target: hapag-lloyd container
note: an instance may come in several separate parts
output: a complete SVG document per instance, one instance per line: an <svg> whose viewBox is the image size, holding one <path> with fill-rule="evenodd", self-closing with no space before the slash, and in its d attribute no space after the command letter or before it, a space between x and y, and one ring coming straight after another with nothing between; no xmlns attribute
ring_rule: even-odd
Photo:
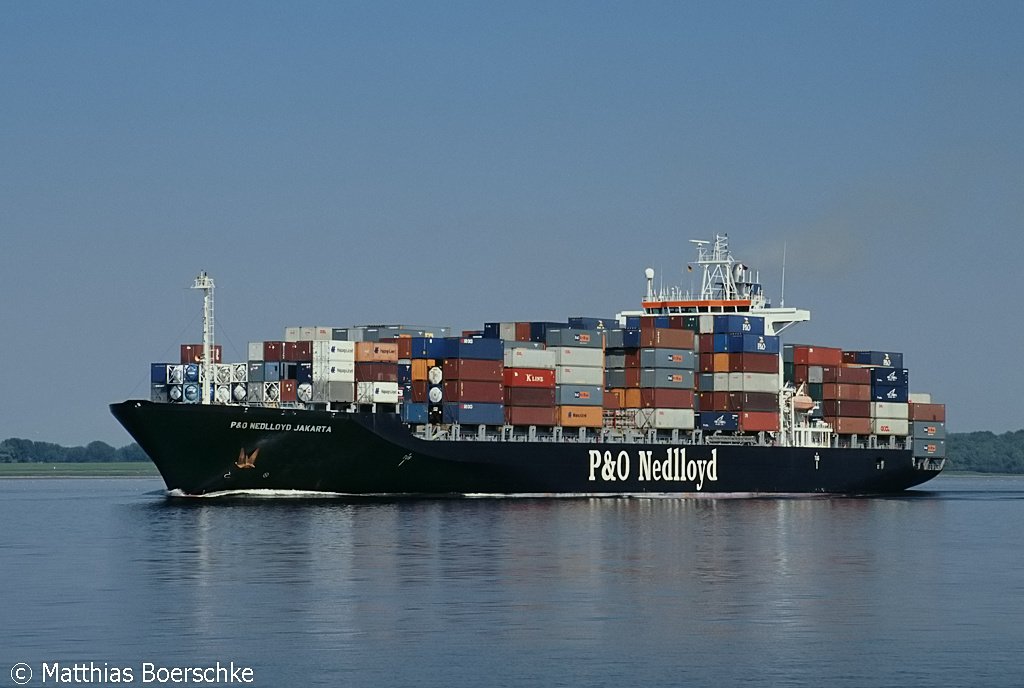
<svg viewBox="0 0 1024 688"><path fill-rule="evenodd" d="M696 366L695 356L692 350L661 348L649 348L639 350L639 367L646 368L670 368L694 370Z"/></svg>
<svg viewBox="0 0 1024 688"><path fill-rule="evenodd" d="M556 385L556 405L585 406L601 406L603 403L603 388L599 385L567 385Z"/></svg>
<svg viewBox="0 0 1024 688"><path fill-rule="evenodd" d="M694 389L694 372L690 370L663 368L640 369L639 386L649 388Z"/></svg>
<svg viewBox="0 0 1024 688"><path fill-rule="evenodd" d="M910 422L911 434L915 439L946 439L946 434L945 423L940 422L918 421Z"/></svg>
<svg viewBox="0 0 1024 688"><path fill-rule="evenodd" d="M600 348L604 346L603 334L600 330L568 329L548 329L545 334L545 343L552 348L559 347Z"/></svg>

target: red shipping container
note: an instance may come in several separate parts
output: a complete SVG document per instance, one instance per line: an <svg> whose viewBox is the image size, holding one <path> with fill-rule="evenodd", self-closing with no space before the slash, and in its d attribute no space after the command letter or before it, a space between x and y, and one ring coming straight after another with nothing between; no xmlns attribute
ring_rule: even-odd
<svg viewBox="0 0 1024 688"><path fill-rule="evenodd" d="M714 372L714 353L700 353L698 359L699 371L703 373L710 373Z"/></svg>
<svg viewBox="0 0 1024 688"><path fill-rule="evenodd" d="M945 422L946 417L944 404L931 404L911 403L909 406L909 420L916 421Z"/></svg>
<svg viewBox="0 0 1024 688"><path fill-rule="evenodd" d="M865 385L842 384L830 383L824 383L822 389L823 399L828 399L854 401L871 401L871 385Z"/></svg>
<svg viewBox="0 0 1024 688"><path fill-rule="evenodd" d="M808 370L809 366L805 365L794 365L793 370L793 377L794 381L797 385L802 384L809 384L809 372Z"/></svg>
<svg viewBox="0 0 1024 688"><path fill-rule="evenodd" d="M698 397L698 406L701 411L727 411L729 405L728 392L717 391L713 392L701 392Z"/></svg>
<svg viewBox="0 0 1024 688"><path fill-rule="evenodd" d="M445 360L443 364L443 375L445 380L465 380L499 382L503 381L504 361L456 358ZM485 401L480 398L473 401Z"/></svg>
<svg viewBox="0 0 1024 688"><path fill-rule="evenodd" d="M357 362L355 365L355 375L356 381L369 382L397 382L398 376L396 363L379 362Z"/></svg>
<svg viewBox="0 0 1024 688"><path fill-rule="evenodd" d="M628 388L636 388L640 386L641 370L637 367L627 367L625 370L625 386Z"/></svg>
<svg viewBox="0 0 1024 688"><path fill-rule="evenodd" d="M800 365L838 366L841 365L843 360L843 353L841 349L828 347L810 346L793 346L794 359L794 363Z"/></svg>
<svg viewBox="0 0 1024 688"><path fill-rule="evenodd" d="M641 408L661 408L684 409L692 409L694 405L694 390L688 390L664 388L640 388Z"/></svg>
<svg viewBox="0 0 1024 688"><path fill-rule="evenodd" d="M617 410L621 408L621 400L619 395L609 390L605 390L603 397L603 408L613 410Z"/></svg>
<svg viewBox="0 0 1024 688"><path fill-rule="evenodd" d="M398 347L398 359L412 359L412 337L403 335L398 337L395 341Z"/></svg>
<svg viewBox="0 0 1024 688"><path fill-rule="evenodd" d="M551 369L517 368L506 368L503 372L503 380L506 387L517 387L554 388L556 383L555 371Z"/></svg>
<svg viewBox="0 0 1024 688"><path fill-rule="evenodd" d="M515 425L523 425L552 426L556 424L556 411L555 407L528 407L506 406L505 411L506 424Z"/></svg>
<svg viewBox="0 0 1024 688"><path fill-rule="evenodd" d="M728 395L728 410L733 412L744 411L754 411L777 412L779 405L778 394L751 392L730 392Z"/></svg>
<svg viewBox="0 0 1024 688"><path fill-rule="evenodd" d="M779 369L779 359L777 354L745 353L734 354L729 357L729 372L777 373Z"/></svg>
<svg viewBox="0 0 1024 688"><path fill-rule="evenodd" d="M492 403L504 403L504 385L500 382L472 380L449 380L444 381L444 397L446 401Z"/></svg>
<svg viewBox="0 0 1024 688"><path fill-rule="evenodd" d="M286 380L280 380L280 401L285 402L293 402L297 401L297 384L295 380Z"/></svg>
<svg viewBox="0 0 1024 688"><path fill-rule="evenodd" d="M866 435L871 434L871 418L849 417L841 417L835 418L825 416L824 420L833 427L833 429L837 434L848 435Z"/></svg>
<svg viewBox="0 0 1024 688"><path fill-rule="evenodd" d="M308 362L313 360L312 351L312 341L296 341L294 342L286 342L284 349L284 360L292 362Z"/></svg>
<svg viewBox="0 0 1024 688"><path fill-rule="evenodd" d="M779 417L778 413L770 412L745 411L740 414L740 430L746 432L758 432L765 431L774 432L779 430Z"/></svg>
<svg viewBox="0 0 1024 688"><path fill-rule="evenodd" d="M203 344L184 344L180 346L180 361L182 364L203 363ZM222 354L220 345L213 345L213 362L218 364L222 362Z"/></svg>
<svg viewBox="0 0 1024 688"><path fill-rule="evenodd" d="M871 402L867 401L841 400L826 400L822 402L822 411L824 416L833 417L866 418L870 418L871 414Z"/></svg>
<svg viewBox="0 0 1024 688"><path fill-rule="evenodd" d="M284 352L284 342L280 341L263 341L263 361L279 361L283 360Z"/></svg>
<svg viewBox="0 0 1024 688"><path fill-rule="evenodd" d="M714 353L714 334L700 334L697 338L699 352L704 353Z"/></svg>
<svg viewBox="0 0 1024 688"><path fill-rule="evenodd" d="M411 401L414 402L423 403L428 402L428 382L415 380L411 384Z"/></svg>
<svg viewBox="0 0 1024 688"><path fill-rule="evenodd" d="M556 398L554 388L512 387L504 387L504 404L512 406L554 406Z"/></svg>
<svg viewBox="0 0 1024 688"><path fill-rule="evenodd" d="M840 383L864 385L870 385L872 377L871 368L840 366L828 366L823 368L823 372L822 379L824 383Z"/></svg>
<svg viewBox="0 0 1024 688"><path fill-rule="evenodd" d="M515 341L527 342L530 341L530 334L531 326L530 322L515 322Z"/></svg>

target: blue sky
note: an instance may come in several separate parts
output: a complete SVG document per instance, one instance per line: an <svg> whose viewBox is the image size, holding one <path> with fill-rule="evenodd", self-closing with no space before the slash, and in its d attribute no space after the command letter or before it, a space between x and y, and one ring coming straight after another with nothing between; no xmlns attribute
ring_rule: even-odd
<svg viewBox="0 0 1024 688"><path fill-rule="evenodd" d="M952 431L1021 429L1023 376L1018 278L1024 244L1024 4L919 2L655 3L569 2L513 3L7 2L0 4L0 288L0 359L5 362L0 435L79 445L97 439L119 446L131 441L107 412L107 403L148 394L148 363L176 357L178 343L201 339L200 296L186 289L201 268L217 279L218 338L229 360L244 360L247 341L280 338L286 326L395 322L478 327L485 321L611 314L638 306L649 264L670 284L682 280L691 240L728 232L736 255L759 269L769 295L779 294L783 244L787 246L786 304L811 309L813 319L786 337L791 342L904 351L913 391L928 391L947 404Z"/></svg>

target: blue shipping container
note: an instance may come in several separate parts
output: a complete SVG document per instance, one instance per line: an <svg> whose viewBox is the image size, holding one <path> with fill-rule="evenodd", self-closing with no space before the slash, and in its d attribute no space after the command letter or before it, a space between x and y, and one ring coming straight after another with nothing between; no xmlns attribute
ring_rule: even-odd
<svg viewBox="0 0 1024 688"><path fill-rule="evenodd" d="M547 330L545 340L548 347L574 347L601 348L604 342L603 333L598 330L590 330L563 328L552 328Z"/></svg>
<svg viewBox="0 0 1024 688"><path fill-rule="evenodd" d="M639 348L640 344L640 330L637 328L627 328L625 329L614 329L606 331L605 336L605 345L607 349L620 348Z"/></svg>
<svg viewBox="0 0 1024 688"><path fill-rule="evenodd" d="M702 430L738 431L739 427L739 415L735 413L706 411L699 413L699 425Z"/></svg>
<svg viewBox="0 0 1024 688"><path fill-rule="evenodd" d="M172 364L158 363L151 363L151 383L162 384L168 383L168 367Z"/></svg>
<svg viewBox="0 0 1024 688"><path fill-rule="evenodd" d="M474 425L503 425L505 421L504 405L499 403L488 403L466 402L459 403L445 402L443 406L443 423L458 423Z"/></svg>
<svg viewBox="0 0 1024 688"><path fill-rule="evenodd" d="M418 359L441 359L446 358L447 350L447 344L446 339L438 337L411 337L411 358Z"/></svg>
<svg viewBox="0 0 1024 688"><path fill-rule="evenodd" d="M199 366L193 363L191 364L187 364L184 369L184 378L185 382L199 382Z"/></svg>
<svg viewBox="0 0 1024 688"><path fill-rule="evenodd" d="M779 337L777 336L750 334L730 334L726 335L729 341L727 350L726 351L730 353L757 353L778 354L779 350ZM715 336L716 340L721 335L717 334Z"/></svg>
<svg viewBox="0 0 1024 688"><path fill-rule="evenodd" d="M872 400L878 402L883 402L904 403L908 402L908 389L906 386L884 385L872 385Z"/></svg>
<svg viewBox="0 0 1024 688"><path fill-rule="evenodd" d="M604 329L611 329L617 327L618 319L612 318L576 317L571 317L568 319L569 329L583 329L587 330Z"/></svg>
<svg viewBox="0 0 1024 688"><path fill-rule="evenodd" d="M633 329L637 329L641 327L641 316L626 316L626 328Z"/></svg>
<svg viewBox="0 0 1024 688"><path fill-rule="evenodd" d="M902 368L891 368L880 367L872 369L872 384L885 385L901 386L905 387L909 385L909 373L908 369Z"/></svg>
<svg viewBox="0 0 1024 688"><path fill-rule="evenodd" d="M588 385L571 385L563 384L561 385L556 385L556 405L563 405L599 406L603 406L603 397L604 391L602 386Z"/></svg>
<svg viewBox="0 0 1024 688"><path fill-rule="evenodd" d="M404 402L401 407L401 417L404 422L412 424L426 424L428 421L428 410L429 408L427 403L422 403Z"/></svg>
<svg viewBox="0 0 1024 688"><path fill-rule="evenodd" d="M500 339L500 323L496 322L484 323L483 336L484 338L493 339Z"/></svg>
<svg viewBox="0 0 1024 688"><path fill-rule="evenodd" d="M301 362L297 364L296 376L295 379L299 384L312 382L312 362Z"/></svg>
<svg viewBox="0 0 1024 688"><path fill-rule="evenodd" d="M398 364L397 369L397 380L400 385L402 384L411 382L412 364Z"/></svg>
<svg viewBox="0 0 1024 688"><path fill-rule="evenodd" d="M716 315L714 318L713 329L714 333L764 335L764 319L759 317L746 315Z"/></svg>
<svg viewBox="0 0 1024 688"><path fill-rule="evenodd" d="M503 360L504 356L503 340L497 339L473 338L460 338L452 337L446 339L446 352L444 358L458 358L484 360Z"/></svg>
<svg viewBox="0 0 1024 688"><path fill-rule="evenodd" d="M264 365L264 370L263 377L264 381L279 381L281 378L281 362L266 362Z"/></svg>
<svg viewBox="0 0 1024 688"><path fill-rule="evenodd" d="M903 354L894 352L870 351L855 351L855 362L860 365L868 365L886 367L903 368Z"/></svg>
<svg viewBox="0 0 1024 688"><path fill-rule="evenodd" d="M712 335L713 339L713 353L730 353L730 335L725 333L717 333Z"/></svg>
<svg viewBox="0 0 1024 688"><path fill-rule="evenodd" d="M568 329L568 322L562 322L535 321L537 322L530 322L530 341L539 342L546 342L546 334L548 329Z"/></svg>

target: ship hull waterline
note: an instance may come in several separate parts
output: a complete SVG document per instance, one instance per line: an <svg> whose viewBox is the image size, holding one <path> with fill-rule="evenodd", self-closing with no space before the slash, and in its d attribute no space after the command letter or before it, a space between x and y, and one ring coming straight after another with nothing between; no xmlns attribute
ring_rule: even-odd
<svg viewBox="0 0 1024 688"><path fill-rule="evenodd" d="M745 445L625 444L614 442L426 440L413 436L396 414L350 413L279 408L158 404L138 399L110 405L111 411L159 469L170 495L196 496L244 493L434 496L501 495L673 495L684 496L816 494L868 495L897 493L927 481L940 471L917 468L909 450L756 446Z"/></svg>

